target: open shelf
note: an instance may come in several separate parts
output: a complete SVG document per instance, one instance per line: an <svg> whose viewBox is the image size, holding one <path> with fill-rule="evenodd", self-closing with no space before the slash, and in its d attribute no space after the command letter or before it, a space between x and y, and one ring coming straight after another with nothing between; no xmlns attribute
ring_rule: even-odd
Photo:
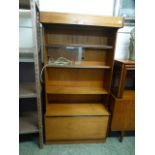
<svg viewBox="0 0 155 155"><path fill-rule="evenodd" d="M37 96L36 94L35 87L35 83L20 83L19 90L19 98L33 98Z"/></svg>
<svg viewBox="0 0 155 155"><path fill-rule="evenodd" d="M49 104L49 102L47 105L46 116L91 116L93 115L98 116L109 115L109 113L105 107L102 103L53 103Z"/></svg>
<svg viewBox="0 0 155 155"><path fill-rule="evenodd" d="M113 47L109 45L100 45L86 44L50 44L45 46L49 48L58 47L58 48L61 47L65 47L63 48L68 47L80 47L84 48L99 49L112 49Z"/></svg>
<svg viewBox="0 0 155 155"><path fill-rule="evenodd" d="M19 117L19 134L25 134L34 133L38 133L39 129L38 131L37 120L37 113L35 112L26 112L21 114L23 115Z"/></svg>
<svg viewBox="0 0 155 155"><path fill-rule="evenodd" d="M95 87L97 88L91 87L85 87L69 86L61 86L47 85L46 88L47 86L46 91L46 93L51 94L108 94L108 91L102 87Z"/></svg>

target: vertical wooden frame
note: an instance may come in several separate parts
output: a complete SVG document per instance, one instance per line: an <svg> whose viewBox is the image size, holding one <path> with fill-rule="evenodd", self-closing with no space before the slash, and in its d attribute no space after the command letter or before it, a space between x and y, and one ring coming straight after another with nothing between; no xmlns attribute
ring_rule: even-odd
<svg viewBox="0 0 155 155"><path fill-rule="evenodd" d="M32 19L32 28L33 34L32 32L33 41L34 57L35 74L35 79L37 98L37 108L38 120L39 136L39 144L40 148L43 148L43 134L42 117L42 109L41 92L40 75L40 64L39 51L41 54L41 48L40 39L42 38L39 38L40 29L39 14L39 9L35 1L34 0L30 0L30 4Z"/></svg>

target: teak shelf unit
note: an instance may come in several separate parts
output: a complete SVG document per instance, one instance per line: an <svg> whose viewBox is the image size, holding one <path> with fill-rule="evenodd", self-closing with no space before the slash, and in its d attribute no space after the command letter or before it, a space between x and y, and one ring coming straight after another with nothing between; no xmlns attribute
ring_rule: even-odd
<svg viewBox="0 0 155 155"><path fill-rule="evenodd" d="M110 110L112 114L111 126L111 130L114 131L121 131L121 135L120 139L121 143L123 140L123 136L125 131L134 131L135 127L135 75L134 77L135 69L135 62L130 60L115 60L115 62L113 76L112 93L111 93L109 102L110 106ZM129 78L130 80L130 81L128 80ZM129 86L126 85L128 84Z"/></svg>
<svg viewBox="0 0 155 155"><path fill-rule="evenodd" d="M61 13L47 12L40 12L40 21L43 25L44 31L44 65L47 65L44 71L45 75L45 85L46 109L44 118L45 120L45 143L63 143L86 142L103 142L106 138L110 114L105 105L106 105L110 91L112 77L114 58L115 41L118 28L123 27L123 18L119 17L108 17ZM49 63L49 59L56 60L60 57L64 57L72 61L72 64L59 65L53 63Z"/></svg>
<svg viewBox="0 0 155 155"><path fill-rule="evenodd" d="M39 75L40 71L40 65L41 61L40 60L40 55L41 51L39 40L40 40L39 35L39 24L40 24L38 19L39 11L38 6L35 0L20 0L19 3L19 7L21 12L25 15L24 13L27 13L31 19L32 25L33 26L25 27L23 28L28 28L32 30L33 46L32 48L20 48L19 51L19 60L20 70L22 73L20 73L19 94L20 109L19 112L20 116L19 117L19 135L21 135L37 133L39 138L39 145L41 149L43 146L43 136L42 117L42 113L41 92L41 88ZM23 73L23 68L24 69L29 70L33 72L34 78L34 80L33 80L32 73L24 74L24 81L23 78L22 80L23 76L22 74L27 72L24 70L24 72ZM26 107L24 106L24 102L27 102ZM21 29L24 26L20 26ZM32 107L36 107L35 109ZM22 67L25 66L24 68ZM33 98L33 103L32 101Z"/></svg>

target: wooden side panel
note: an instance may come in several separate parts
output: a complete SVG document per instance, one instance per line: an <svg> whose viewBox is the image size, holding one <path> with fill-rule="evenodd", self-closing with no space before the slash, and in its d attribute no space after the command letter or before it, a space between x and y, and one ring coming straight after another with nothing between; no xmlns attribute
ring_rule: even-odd
<svg viewBox="0 0 155 155"><path fill-rule="evenodd" d="M135 128L135 104L134 97L126 98L125 97L121 99L118 99L113 96L110 97L112 97L111 99L112 115L111 130L114 131L127 131L134 130Z"/></svg>
<svg viewBox="0 0 155 155"><path fill-rule="evenodd" d="M104 139L106 136L108 121L108 117L46 117L45 120L45 139L46 141L55 140L69 140L92 139Z"/></svg>

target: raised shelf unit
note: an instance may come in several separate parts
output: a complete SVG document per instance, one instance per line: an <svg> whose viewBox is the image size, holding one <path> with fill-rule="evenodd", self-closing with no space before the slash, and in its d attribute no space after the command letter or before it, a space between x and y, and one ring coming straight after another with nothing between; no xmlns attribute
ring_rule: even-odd
<svg viewBox="0 0 155 155"><path fill-rule="evenodd" d="M44 117L45 121L45 143L63 143L86 142L104 142L106 138L107 134L110 114L106 106L111 86L112 75L114 59L114 54L116 33L118 28L123 27L123 18L119 17L106 17L71 14L48 12L40 12L40 20L43 25L44 31L44 65L47 65L44 71L45 85L46 109ZM50 60L54 61L61 57L64 57L73 63L65 65L60 65L48 62Z"/></svg>
<svg viewBox="0 0 155 155"><path fill-rule="evenodd" d="M40 71L40 62L41 64L40 57L40 46L38 35L40 32L38 14L39 16L39 11L38 6L35 0L20 0L19 3L19 9L20 15L22 15L28 19L28 16L30 20L26 23L31 24L31 26L24 26L25 22L21 17L21 23L19 24L23 23L24 24L19 27L22 28L32 30L32 47L30 48L19 48L19 59L20 71L23 73L20 73L19 94L20 109L19 114L19 135L24 135L28 134L37 133L38 135L39 143L39 147L42 148L43 146L43 138L42 117L42 112L41 93L41 89L39 73ZM28 103L26 104L24 106L24 103ZM31 67L33 68L28 68ZM30 77L33 76L35 77Z"/></svg>

